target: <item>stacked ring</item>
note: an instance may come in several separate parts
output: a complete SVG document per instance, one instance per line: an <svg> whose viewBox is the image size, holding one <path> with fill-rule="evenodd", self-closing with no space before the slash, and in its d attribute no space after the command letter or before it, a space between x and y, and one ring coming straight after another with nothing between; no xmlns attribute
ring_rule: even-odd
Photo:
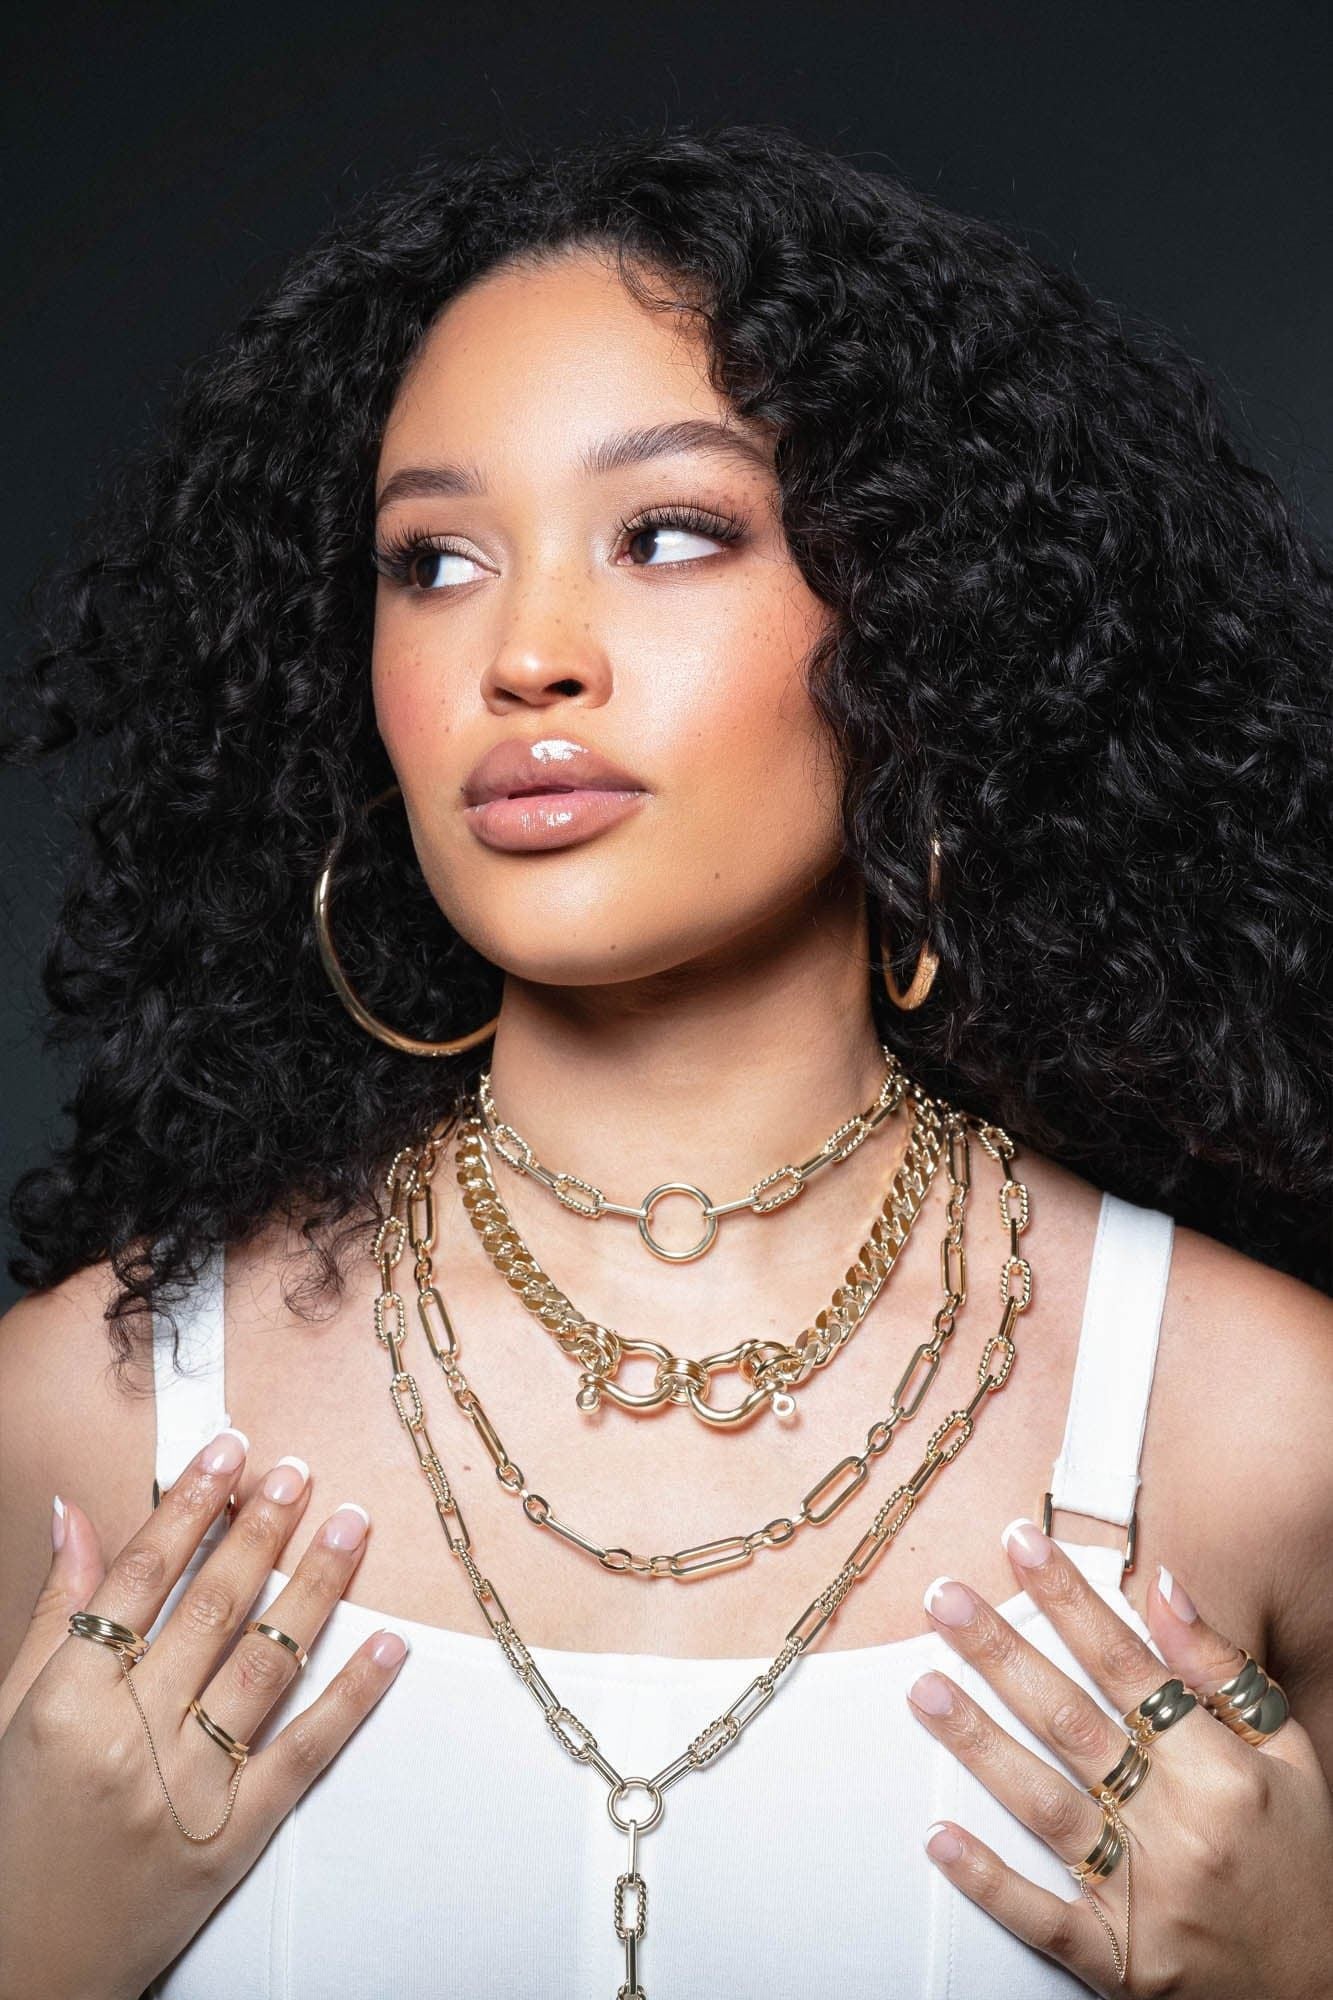
<svg viewBox="0 0 1333 2000"><path fill-rule="evenodd" d="M1124 1841L1107 1806L1102 1803L1103 1829L1089 1854L1077 1863L1067 1864L1069 1873L1080 1882L1103 1880L1109 1877L1119 1863L1125 1851Z"/></svg>
<svg viewBox="0 0 1333 2000"><path fill-rule="evenodd" d="M1148 1744L1197 1705L1197 1697L1177 1676L1165 1682L1122 1717L1125 1725L1138 1744Z"/></svg>
<svg viewBox="0 0 1333 2000"><path fill-rule="evenodd" d="M109 1646L125 1655L131 1664L135 1664L147 1652L150 1641L131 1627L110 1619L85 1611L77 1611L69 1615L67 1635L78 1636Z"/></svg>
<svg viewBox="0 0 1333 2000"><path fill-rule="evenodd" d="M249 1754L250 1745L235 1738L210 1716L196 1697L189 1703L189 1712L193 1713L207 1734L225 1750L230 1757L243 1766Z"/></svg>
<svg viewBox="0 0 1333 2000"><path fill-rule="evenodd" d="M1276 1733L1288 1719L1290 1708L1284 1690L1260 1668L1246 1651L1242 1668L1220 1687L1210 1693L1200 1690L1198 1698L1209 1711L1247 1742L1260 1744Z"/></svg>
<svg viewBox="0 0 1333 2000"><path fill-rule="evenodd" d="M1125 1751L1114 1769L1104 1777L1098 1786L1087 1788L1093 1797L1104 1804L1108 1797L1121 1806L1130 1799L1139 1787L1151 1768L1151 1760L1141 1742L1130 1736Z"/></svg>

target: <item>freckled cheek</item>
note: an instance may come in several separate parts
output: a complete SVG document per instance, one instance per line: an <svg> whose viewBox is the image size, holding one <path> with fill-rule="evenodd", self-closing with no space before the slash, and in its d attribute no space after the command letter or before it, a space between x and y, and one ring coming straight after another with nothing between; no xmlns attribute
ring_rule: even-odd
<svg viewBox="0 0 1333 2000"><path fill-rule="evenodd" d="M439 670L425 655L413 649L377 644L372 657L372 696L377 729L397 770L410 770L413 760L427 757L451 735L453 723Z"/></svg>

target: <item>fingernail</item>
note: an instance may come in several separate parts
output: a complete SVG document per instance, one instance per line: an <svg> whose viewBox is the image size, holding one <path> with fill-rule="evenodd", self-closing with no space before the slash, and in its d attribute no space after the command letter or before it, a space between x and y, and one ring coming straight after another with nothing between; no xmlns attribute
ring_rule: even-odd
<svg viewBox="0 0 1333 2000"><path fill-rule="evenodd" d="M1159 1592L1175 1616L1183 1622L1194 1622L1198 1617L1197 1609L1182 1585L1177 1582L1168 1568L1159 1563L1157 1580Z"/></svg>
<svg viewBox="0 0 1333 2000"><path fill-rule="evenodd" d="M309 1477L309 1466L299 1457L290 1455L282 1458L270 1469L263 1482L262 1489L264 1496L276 1502L284 1503L294 1501L304 1489Z"/></svg>
<svg viewBox="0 0 1333 2000"><path fill-rule="evenodd" d="M53 1508L51 1529L53 1550L59 1551L64 1545L66 1530L66 1512L64 1504L60 1496L56 1493L53 1497Z"/></svg>
<svg viewBox="0 0 1333 2000"><path fill-rule="evenodd" d="M364 1537L370 1521L369 1513L358 1503L344 1501L329 1519L323 1530L323 1538L328 1545L343 1550L356 1548Z"/></svg>
<svg viewBox="0 0 1333 2000"><path fill-rule="evenodd" d="M201 1462L205 1470L211 1473L236 1471L240 1468L249 1449L249 1438L234 1426L220 1432L203 1452Z"/></svg>
<svg viewBox="0 0 1333 2000"><path fill-rule="evenodd" d="M384 1667L397 1666L406 1655L408 1648L406 1641L397 1633L386 1632L376 1637L371 1647L371 1657L378 1664Z"/></svg>
<svg viewBox="0 0 1333 2000"><path fill-rule="evenodd" d="M1002 1532L1002 1541L1013 1559L1023 1567L1040 1567L1049 1558L1053 1544L1050 1538L1031 1520L1021 1517L1009 1524Z"/></svg>
<svg viewBox="0 0 1333 2000"><path fill-rule="evenodd" d="M925 1607L930 1614L942 1623L951 1627L962 1627L972 1622L975 1616L976 1604L971 1592L960 1583L942 1575L928 1587L924 1597Z"/></svg>
<svg viewBox="0 0 1333 2000"><path fill-rule="evenodd" d="M955 1833L944 1823L936 1823L927 1831L926 1844L927 1851L937 1862L950 1863L957 1861L963 1853L963 1845Z"/></svg>
<svg viewBox="0 0 1333 2000"><path fill-rule="evenodd" d="M932 1671L920 1676L909 1691L909 1698L916 1707L933 1716L942 1716L948 1713L953 1705L952 1691L948 1682L942 1675Z"/></svg>

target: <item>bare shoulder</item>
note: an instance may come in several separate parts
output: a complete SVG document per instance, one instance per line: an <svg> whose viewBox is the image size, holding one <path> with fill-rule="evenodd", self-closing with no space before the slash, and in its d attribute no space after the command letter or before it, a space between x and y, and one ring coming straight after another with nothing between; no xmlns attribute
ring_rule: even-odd
<svg viewBox="0 0 1333 2000"><path fill-rule="evenodd" d="M105 1560L117 1552L150 1512L156 1428L151 1369L136 1359L117 1374L106 1314L118 1287L108 1261L86 1267L47 1291L25 1295L0 1318L0 1420L5 1448L0 1453L0 1675L6 1672L17 1650L51 1560L50 1525L54 1493L75 1499L97 1528Z"/></svg>
<svg viewBox="0 0 1333 2000"><path fill-rule="evenodd" d="M1321 1292L1194 1230L1177 1226L1144 1452L1144 1506L1152 1509L1154 1556L1184 1578L1205 1616L1260 1656L1292 1688L1327 1674L1333 1654L1333 1606L1326 1585L1333 1554L1333 1301Z"/></svg>

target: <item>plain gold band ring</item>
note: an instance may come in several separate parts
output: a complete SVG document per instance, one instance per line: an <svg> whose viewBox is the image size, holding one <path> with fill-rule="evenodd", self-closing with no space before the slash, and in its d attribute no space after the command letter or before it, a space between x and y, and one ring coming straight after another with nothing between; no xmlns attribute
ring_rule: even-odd
<svg viewBox="0 0 1333 2000"><path fill-rule="evenodd" d="M146 1637L127 1625L87 1611L77 1611L69 1615L67 1635L85 1638L110 1647L127 1655L133 1664L147 1652L150 1642Z"/></svg>
<svg viewBox="0 0 1333 2000"><path fill-rule="evenodd" d="M1105 1880L1114 1871L1124 1854L1124 1843L1112 1817L1106 1806L1102 1804L1103 1828L1089 1854L1077 1863L1067 1864L1068 1872L1079 1881Z"/></svg>
<svg viewBox="0 0 1333 2000"><path fill-rule="evenodd" d="M289 1650L297 1659L299 1666L304 1667L308 1660L308 1651L290 1635L273 1625L252 1618L243 1626L244 1633L254 1631L280 1644Z"/></svg>

